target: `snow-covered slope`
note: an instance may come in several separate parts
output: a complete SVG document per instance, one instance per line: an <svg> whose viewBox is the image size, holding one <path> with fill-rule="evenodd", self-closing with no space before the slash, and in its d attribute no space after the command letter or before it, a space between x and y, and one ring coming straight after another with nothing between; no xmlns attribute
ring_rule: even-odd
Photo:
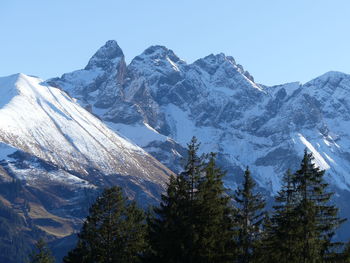
<svg viewBox="0 0 350 263"><path fill-rule="evenodd" d="M109 41L95 54L100 54L99 58L94 58L95 63L100 57L104 62L110 53L119 54L119 59L113 58L109 60L114 70L110 76L120 76L114 82L114 86L109 86L115 95L108 106L102 108L96 100L100 100L106 83L112 85L111 79L105 75L105 80L84 86L87 91L92 84L97 99L90 100L85 105L111 128L129 138L175 171L181 168L181 156L185 153L184 148L193 135L197 136L202 143L202 151L218 151L221 165L229 172L226 178L227 185L233 188L246 165L250 166L260 186L273 193L279 189L281 176L288 168L296 169L305 148L314 153L318 165L328 171L327 179L340 194L340 198L350 191L350 177L347 172L350 167L349 109L350 76L342 73L330 72L303 85L298 82L269 87L254 82L254 78L230 57L223 54L211 55L188 64L177 56L174 52L162 46L152 46L136 57L126 66L120 48L115 41ZM74 86L79 86L79 80L75 79L76 71L47 82L68 91ZM99 66L94 68L86 67L83 71L92 75L110 71L110 67Z"/></svg>
<svg viewBox="0 0 350 263"><path fill-rule="evenodd" d="M0 137L1 141L39 158L52 163L66 170L78 172L82 176L89 176L89 170L95 170L106 175L114 174L137 177L141 180L149 180L163 184L166 180L166 169L160 166L155 159L151 157L143 150L126 139L119 136L108 128L98 119L82 108L61 90L41 84L42 80L21 74L0 78L0 94L2 106L0 110Z"/></svg>
<svg viewBox="0 0 350 263"><path fill-rule="evenodd" d="M90 60L88 64L84 69L65 74L60 78L51 79L46 82L50 85L56 87L65 91L73 97L76 98L78 103L100 118L113 130L123 135L145 149L168 167L174 168L175 167L179 168L179 163L184 152L184 148L169 137L164 133L158 131L160 124L165 122L165 115L159 116L159 107L149 98L150 90L147 89L148 85L140 89L144 81L161 78L170 72L175 79L179 72L180 64L185 66L186 63L180 60L172 51L160 46L149 47L143 54L135 58L127 68L122 51L116 41L107 41L105 45L98 50ZM138 67L145 71L138 72ZM110 103L100 103L108 100ZM163 62L157 57L162 57ZM158 127L156 130L152 127ZM178 73L172 74L173 71ZM138 103L134 102L138 99Z"/></svg>
<svg viewBox="0 0 350 263"><path fill-rule="evenodd" d="M314 153L316 164L327 171L327 179L337 194L335 200L341 208L342 214L350 218L350 206L347 201L350 196L350 131L350 75L337 72L329 72L305 84L297 82L268 87L255 82L253 77L231 57L223 54L210 55L188 64L165 46L152 46L136 57L127 66L122 50L115 41L109 41L92 56L85 68L45 81L21 74L0 78L0 187L15 184L14 178L21 179L24 188L18 198L0 193L0 201L26 218L29 228L32 223L50 235L67 236L77 229L94 192L98 187L116 184L123 186L127 194L145 204L154 201L163 190L170 171L165 166L175 171L181 170L186 144L194 134L201 142L201 152L217 151L221 167L228 171L225 182L228 187L235 188L246 165L249 165L260 187L273 195L279 188L282 174L289 168L296 170L305 148Z"/></svg>
<svg viewBox="0 0 350 263"><path fill-rule="evenodd" d="M127 66L122 50L115 41L109 41L96 52L84 68L44 82L38 78L19 74L0 78L0 186L15 183L14 178L20 179L23 185L22 198L8 196L0 193L0 201L21 214L30 222L51 235L67 236L77 228L93 192L99 187L115 184L123 186L127 194L145 204L154 201L163 190L170 171L166 167L176 171L180 171L186 151L185 147L193 135L198 137L203 152L217 151L220 164L228 172L225 181L227 187L235 188L246 165L249 165L260 187L273 195L279 188L282 174L289 168L296 169L305 148L314 153L316 164L327 171L327 179L337 193L336 200L345 216L350 217L350 207L347 200L350 196L350 131L350 75L337 72L329 72L305 84L297 82L268 87L255 82L253 77L231 57L223 54L210 55L188 64L165 46L152 46L136 57ZM55 228L50 220L55 221Z"/></svg>
<svg viewBox="0 0 350 263"><path fill-rule="evenodd" d="M138 200L140 204L146 206L150 203L155 202L163 191L171 171L141 148L109 128L99 119L80 106L77 102L63 91L45 84L41 79L21 74L17 74L0 78L0 206L23 219L23 226L27 234L22 236L25 243L31 242L30 236L49 235L51 240L55 238L62 238L71 235L80 228L82 220L95 197L101 188L113 185L120 185L129 197ZM0 210L0 217L5 217L9 214L3 214Z"/></svg>

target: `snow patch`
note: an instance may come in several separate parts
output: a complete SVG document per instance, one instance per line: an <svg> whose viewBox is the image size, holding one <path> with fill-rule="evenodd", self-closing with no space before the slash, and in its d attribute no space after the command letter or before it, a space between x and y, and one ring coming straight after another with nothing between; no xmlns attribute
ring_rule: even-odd
<svg viewBox="0 0 350 263"><path fill-rule="evenodd" d="M299 139L307 148L313 155L315 159L315 163L320 169L327 170L331 168L321 155L312 145L302 134L298 133Z"/></svg>

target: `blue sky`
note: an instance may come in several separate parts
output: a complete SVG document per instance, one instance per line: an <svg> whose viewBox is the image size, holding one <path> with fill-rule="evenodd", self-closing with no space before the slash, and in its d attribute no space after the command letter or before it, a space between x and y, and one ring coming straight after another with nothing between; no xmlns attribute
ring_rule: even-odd
<svg viewBox="0 0 350 263"><path fill-rule="evenodd" d="M257 82L269 85L280 84L285 82L298 81L305 82L330 70L335 70L350 73L350 1L346 0L250 0L175 0L124 0L0 0L0 76L21 72L39 76L45 79L84 67L95 51L109 39L116 39L124 52L128 61L151 45L160 44L172 49L180 57L189 62L212 53L224 53L232 56L252 74Z"/></svg>

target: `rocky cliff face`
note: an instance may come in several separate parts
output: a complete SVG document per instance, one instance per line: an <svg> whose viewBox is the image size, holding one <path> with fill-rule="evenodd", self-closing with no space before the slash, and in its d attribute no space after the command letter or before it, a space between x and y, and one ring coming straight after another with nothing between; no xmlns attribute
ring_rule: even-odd
<svg viewBox="0 0 350 263"><path fill-rule="evenodd" d="M194 134L202 143L202 151L218 151L221 165L229 172L226 178L227 186L234 188L242 170L246 165L250 166L256 179L261 187L274 194L279 188L281 175L289 168L296 169L305 148L314 153L316 163L322 168L327 170L327 179L336 190L344 196L349 191L350 179L348 175L350 143L349 136L349 108L350 76L342 73L330 72L305 84L291 83L270 87L255 83L254 78L230 57L223 54L211 55L188 64L166 47L152 46L133 59L129 65L125 66L124 58L116 42L109 42L96 53L102 53L109 45L114 47L113 55L119 53L119 59L112 59L114 71L112 75L106 74L104 79L92 77L99 72L108 72L100 67L92 72L89 66L83 72L91 76L84 90L88 92L92 82L95 90L91 91L95 98L88 101L88 107L111 128L129 138L175 171L181 169L180 161L187 143ZM74 77L79 71L66 74L61 78L50 80L49 83L69 92L72 86L76 86ZM110 103L102 106L98 101L108 99L101 97L106 83L112 84L110 76L121 76L118 80L114 77L114 96Z"/></svg>
<svg viewBox="0 0 350 263"><path fill-rule="evenodd" d="M24 179L22 197L0 196L8 206L19 208L28 220L47 233L71 233L79 224L80 216L70 216L78 214L77 207L83 207L82 201L90 198L87 189L113 184L123 185L128 195L144 203L152 202L164 188L167 176L171 173L164 165L176 172L181 169L186 145L194 134L202 142L202 152L217 151L220 164L228 173L224 181L228 187L235 188L245 166L249 165L260 187L272 195L279 189L281 176L289 168L296 169L305 148L314 153L316 164L327 171L326 178L337 193L336 199L344 215L350 217L347 199L350 195L350 177L347 172L350 167L350 76L339 72L329 72L305 84L296 82L271 87L256 83L251 75L231 57L223 54L211 55L188 64L177 56L172 50L162 46L152 46L136 57L127 66L122 50L115 41L109 41L92 56L85 68L42 83L39 79L23 75L16 75L0 79L0 160L0 178L4 184L11 183L14 178ZM31 200L28 205L37 212L30 214L21 200Z"/></svg>
<svg viewBox="0 0 350 263"><path fill-rule="evenodd" d="M230 57L223 54L211 55L189 64L177 57L174 52L162 46L152 46L136 57L126 67L123 54L116 42L108 41L93 57L85 69L65 74L60 78L52 79L47 82L68 92L81 101L80 94L85 94L85 100L80 103L86 106L114 130L119 131L145 149L150 152L163 155L162 162L170 164L169 158L183 154L183 148L194 134L203 142L203 150L217 150L227 164L227 168L241 168L247 165L252 166L262 186L275 190L279 187L278 177L289 166L294 166L302 153L301 149L306 148L319 153L317 160L325 168L332 169L341 174L336 165L330 161L333 155L344 155L333 148L329 133L346 135L347 107L347 93L350 86L348 82L350 76L333 71L305 84L291 83L270 87L255 83L253 77ZM79 78L74 78L78 73L87 76L83 86ZM340 187L348 187L349 180L343 178ZM309 142L316 136L320 141L319 146ZM111 84L109 95L103 95L107 84ZM287 152L294 161L282 161ZM78 86L80 92L76 95L70 91ZM333 123L335 119L342 122L341 128ZM100 101L110 99L110 103L101 105ZM177 170L179 166L173 165L172 169ZM326 147L317 152L324 143ZM343 152L348 150L344 144ZM326 156L326 148L330 149Z"/></svg>

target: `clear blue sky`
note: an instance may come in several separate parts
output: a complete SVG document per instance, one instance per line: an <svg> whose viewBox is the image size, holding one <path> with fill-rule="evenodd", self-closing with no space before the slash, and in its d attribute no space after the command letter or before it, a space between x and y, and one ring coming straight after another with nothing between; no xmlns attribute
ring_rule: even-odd
<svg viewBox="0 0 350 263"><path fill-rule="evenodd" d="M257 82L270 85L293 81L305 82L330 70L335 70L350 73L350 0L227 0L127 0L123 1L113 0L0 0L0 76L21 72L39 76L45 79L84 67L95 51L109 39L116 39L124 52L128 61L151 45L160 44L172 49L180 57L189 62L212 53L224 53L232 56L252 74Z"/></svg>

